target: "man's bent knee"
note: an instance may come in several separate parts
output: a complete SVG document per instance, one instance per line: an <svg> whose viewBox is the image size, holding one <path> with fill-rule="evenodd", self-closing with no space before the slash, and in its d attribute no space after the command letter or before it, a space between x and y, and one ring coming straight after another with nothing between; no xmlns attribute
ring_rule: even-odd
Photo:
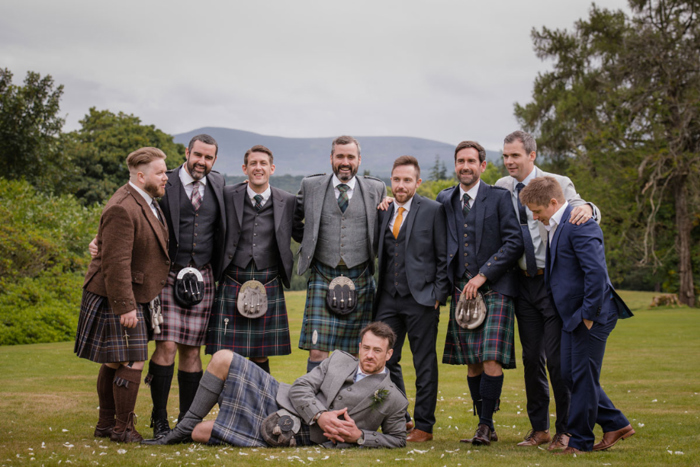
<svg viewBox="0 0 700 467"><path fill-rule="evenodd" d="M316 350L313 349L309 351L309 357L311 361L318 362L324 360L329 357L329 353L328 351L324 351Z"/></svg>
<svg viewBox="0 0 700 467"><path fill-rule="evenodd" d="M217 377L223 380L226 380L231 363L234 356L233 352L229 350L220 350L213 355L211 360L207 368L207 371Z"/></svg>

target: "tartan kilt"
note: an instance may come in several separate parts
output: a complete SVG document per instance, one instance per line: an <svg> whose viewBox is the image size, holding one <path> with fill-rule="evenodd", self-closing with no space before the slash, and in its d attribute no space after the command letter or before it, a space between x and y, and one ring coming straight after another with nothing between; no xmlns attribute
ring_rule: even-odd
<svg viewBox="0 0 700 467"><path fill-rule="evenodd" d="M160 334L154 334L153 338L157 341L168 341L191 346L200 346L205 343L206 331L213 304L215 283L211 265L209 264L200 269L205 284L203 301L192 307L183 307L176 302L174 291L174 286L178 272L170 270L167 283L160 293L163 321Z"/></svg>
<svg viewBox="0 0 700 467"><path fill-rule="evenodd" d="M218 444L225 443L240 447L268 447L260 432L264 419L271 414L279 410L276 399L280 383L267 373L256 365L238 354L233 353L233 357L223 391L219 398L220 409L214 424L209 444ZM295 437L298 445L311 445L308 425L303 424L300 431Z"/></svg>
<svg viewBox="0 0 700 467"><path fill-rule="evenodd" d="M299 344L299 349L327 351L341 350L354 354L358 352L360 337L360 331L372 320L372 308L375 291L375 283L367 262L351 269L346 266L331 267L314 260L311 269L311 273L308 280L305 310ZM341 317L329 311L326 302L326 297L330 281L342 274L354 281L358 297L356 310L349 314Z"/></svg>
<svg viewBox="0 0 700 467"><path fill-rule="evenodd" d="M483 295L487 310L487 314L483 324L476 329L470 330L460 327L455 318L455 311L461 292L468 281L465 273L458 283L453 292L450 309L450 313L442 363L460 365L481 363L492 360L499 362L504 369L511 369L516 367L514 348L514 306L512 298L492 290L487 285L481 286L480 291Z"/></svg>
<svg viewBox="0 0 700 467"><path fill-rule="evenodd" d="M224 279L219 283L207 332L206 354L213 354L220 349L227 349L246 357L262 357L291 354L291 343L288 318L283 290L277 267L257 271L252 261L246 269L236 267L227 270ZM237 309L237 297L242 284L250 280L256 280L264 284L267 296L268 306L266 314L258 318L252 319L242 316Z"/></svg>
<svg viewBox="0 0 700 467"><path fill-rule="evenodd" d="M147 360L148 354L148 331L150 327L150 313L147 305L138 304L137 309L138 322L136 328L124 328L120 323L120 316L113 313L107 298L95 294L84 289L82 299L74 350L78 357L87 359L97 363L139 362ZM125 332L128 337L128 343L125 337Z"/></svg>

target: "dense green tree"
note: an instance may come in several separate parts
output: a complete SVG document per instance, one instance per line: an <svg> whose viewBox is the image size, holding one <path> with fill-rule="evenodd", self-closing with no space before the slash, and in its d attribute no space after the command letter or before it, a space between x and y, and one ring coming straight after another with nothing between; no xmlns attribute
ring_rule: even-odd
<svg viewBox="0 0 700 467"><path fill-rule="evenodd" d="M63 176L60 157L59 138L64 121L59 115L59 103L64 90L62 85L55 87L51 75L42 77L37 73L29 71L22 86L12 84L13 75L9 69L0 69L0 176L9 179L19 179L24 178L42 191L51 191Z"/></svg>
<svg viewBox="0 0 700 467"><path fill-rule="evenodd" d="M446 179L448 178L447 169L445 163L441 160L439 155L435 155L435 163L431 169L430 174L428 179L434 181Z"/></svg>
<svg viewBox="0 0 700 467"><path fill-rule="evenodd" d="M121 112L116 114L108 110L97 110L93 107L80 122L82 128L66 135L66 151L73 165L79 172L68 188L85 205L104 202L122 185L127 181L129 176L125 161L126 156L131 152L141 147L148 146L156 147L164 151L167 156L166 163L169 169L176 167L184 162L185 146L173 142L173 137L151 125L142 124L139 117Z"/></svg>
<svg viewBox="0 0 700 467"><path fill-rule="evenodd" d="M535 81L532 102L524 106L516 105L515 113L523 127L537 135L539 145L551 160L564 166L570 163L581 191L603 208L610 261L631 274L639 267L663 271L671 289L677 288L681 302L691 305L695 302L692 256L693 238L698 236L700 179L700 0L630 0L631 15L592 6L588 20L579 20L571 31L543 29L532 33L536 53L540 58L554 62L552 71L540 74Z"/></svg>

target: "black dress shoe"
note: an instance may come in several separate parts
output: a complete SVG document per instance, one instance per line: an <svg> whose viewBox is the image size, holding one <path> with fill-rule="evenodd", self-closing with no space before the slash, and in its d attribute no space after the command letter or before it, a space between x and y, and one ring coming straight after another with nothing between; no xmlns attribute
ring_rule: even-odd
<svg viewBox="0 0 700 467"><path fill-rule="evenodd" d="M151 419L151 427L153 427L153 434L154 440L165 436L169 434L171 430L167 419Z"/></svg>
<svg viewBox="0 0 700 467"><path fill-rule="evenodd" d="M169 445L192 442L191 433L186 433L181 430L178 430L177 427L167 434L159 438L149 439L143 440L140 444L149 445Z"/></svg>
<svg viewBox="0 0 700 467"><path fill-rule="evenodd" d="M487 425L483 424L479 424L479 425L472 440L472 445L482 445L489 446L491 443L491 434L492 434L491 430Z"/></svg>

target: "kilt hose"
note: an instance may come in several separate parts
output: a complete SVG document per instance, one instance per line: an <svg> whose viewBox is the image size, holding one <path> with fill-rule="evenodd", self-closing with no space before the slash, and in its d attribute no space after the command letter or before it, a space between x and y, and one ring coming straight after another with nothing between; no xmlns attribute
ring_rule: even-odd
<svg viewBox="0 0 700 467"><path fill-rule="evenodd" d="M205 344L206 332L213 304L215 284L211 264L200 269L205 283L203 300L197 305L190 307L183 307L175 300L174 288L177 272L171 270L168 276L168 280L160 295L163 320L160 334L154 334L153 339L157 341L168 341L190 346L200 346Z"/></svg>
<svg viewBox="0 0 700 467"><path fill-rule="evenodd" d="M227 349L246 357L263 357L291 354L291 343L287 312L283 290L277 267L257 271L252 260L246 269L235 267L227 269L224 279L219 283L207 332L206 354L213 354L220 349ZM248 280L256 280L264 284L268 303L267 313L259 318L252 319L242 316L237 309L237 297L242 285Z"/></svg>
<svg viewBox="0 0 700 467"><path fill-rule="evenodd" d="M475 364L493 360L499 362L504 369L511 369L516 367L514 348L514 304L512 298L494 291L486 285L481 287L480 291L483 295L487 310L487 315L482 325L475 329L471 330L460 327L455 318L455 309L461 293L469 279L465 273L454 289L450 309L450 313L442 363L457 365Z"/></svg>
<svg viewBox="0 0 700 467"><path fill-rule="evenodd" d="M367 263L350 269L346 266L331 267L314 260L311 269L311 273L308 280L305 310L299 344L299 349L327 351L341 350L354 354L358 353L360 338L360 331L372 320L372 308L375 290L375 283ZM357 308L350 314L343 316L339 316L329 311L326 302L326 297L331 280L341 275L345 276L354 281L357 293Z"/></svg>
<svg viewBox="0 0 700 467"><path fill-rule="evenodd" d="M138 322L136 328L125 328L120 323L120 316L113 313L109 304L109 299L83 289L82 299L74 350L78 357L87 359L97 363L138 362L148 360L148 335L150 327L150 313L147 305L138 304L137 309Z"/></svg>
<svg viewBox="0 0 700 467"><path fill-rule="evenodd" d="M262 424L265 418L279 409L276 401L276 397L280 383L256 365L243 357L234 353L224 388L219 398L220 409L214 424L209 444L218 444L225 443L241 447L264 447L268 446L260 432ZM302 423L301 431L295 436L298 445L311 445L308 426Z"/></svg>

